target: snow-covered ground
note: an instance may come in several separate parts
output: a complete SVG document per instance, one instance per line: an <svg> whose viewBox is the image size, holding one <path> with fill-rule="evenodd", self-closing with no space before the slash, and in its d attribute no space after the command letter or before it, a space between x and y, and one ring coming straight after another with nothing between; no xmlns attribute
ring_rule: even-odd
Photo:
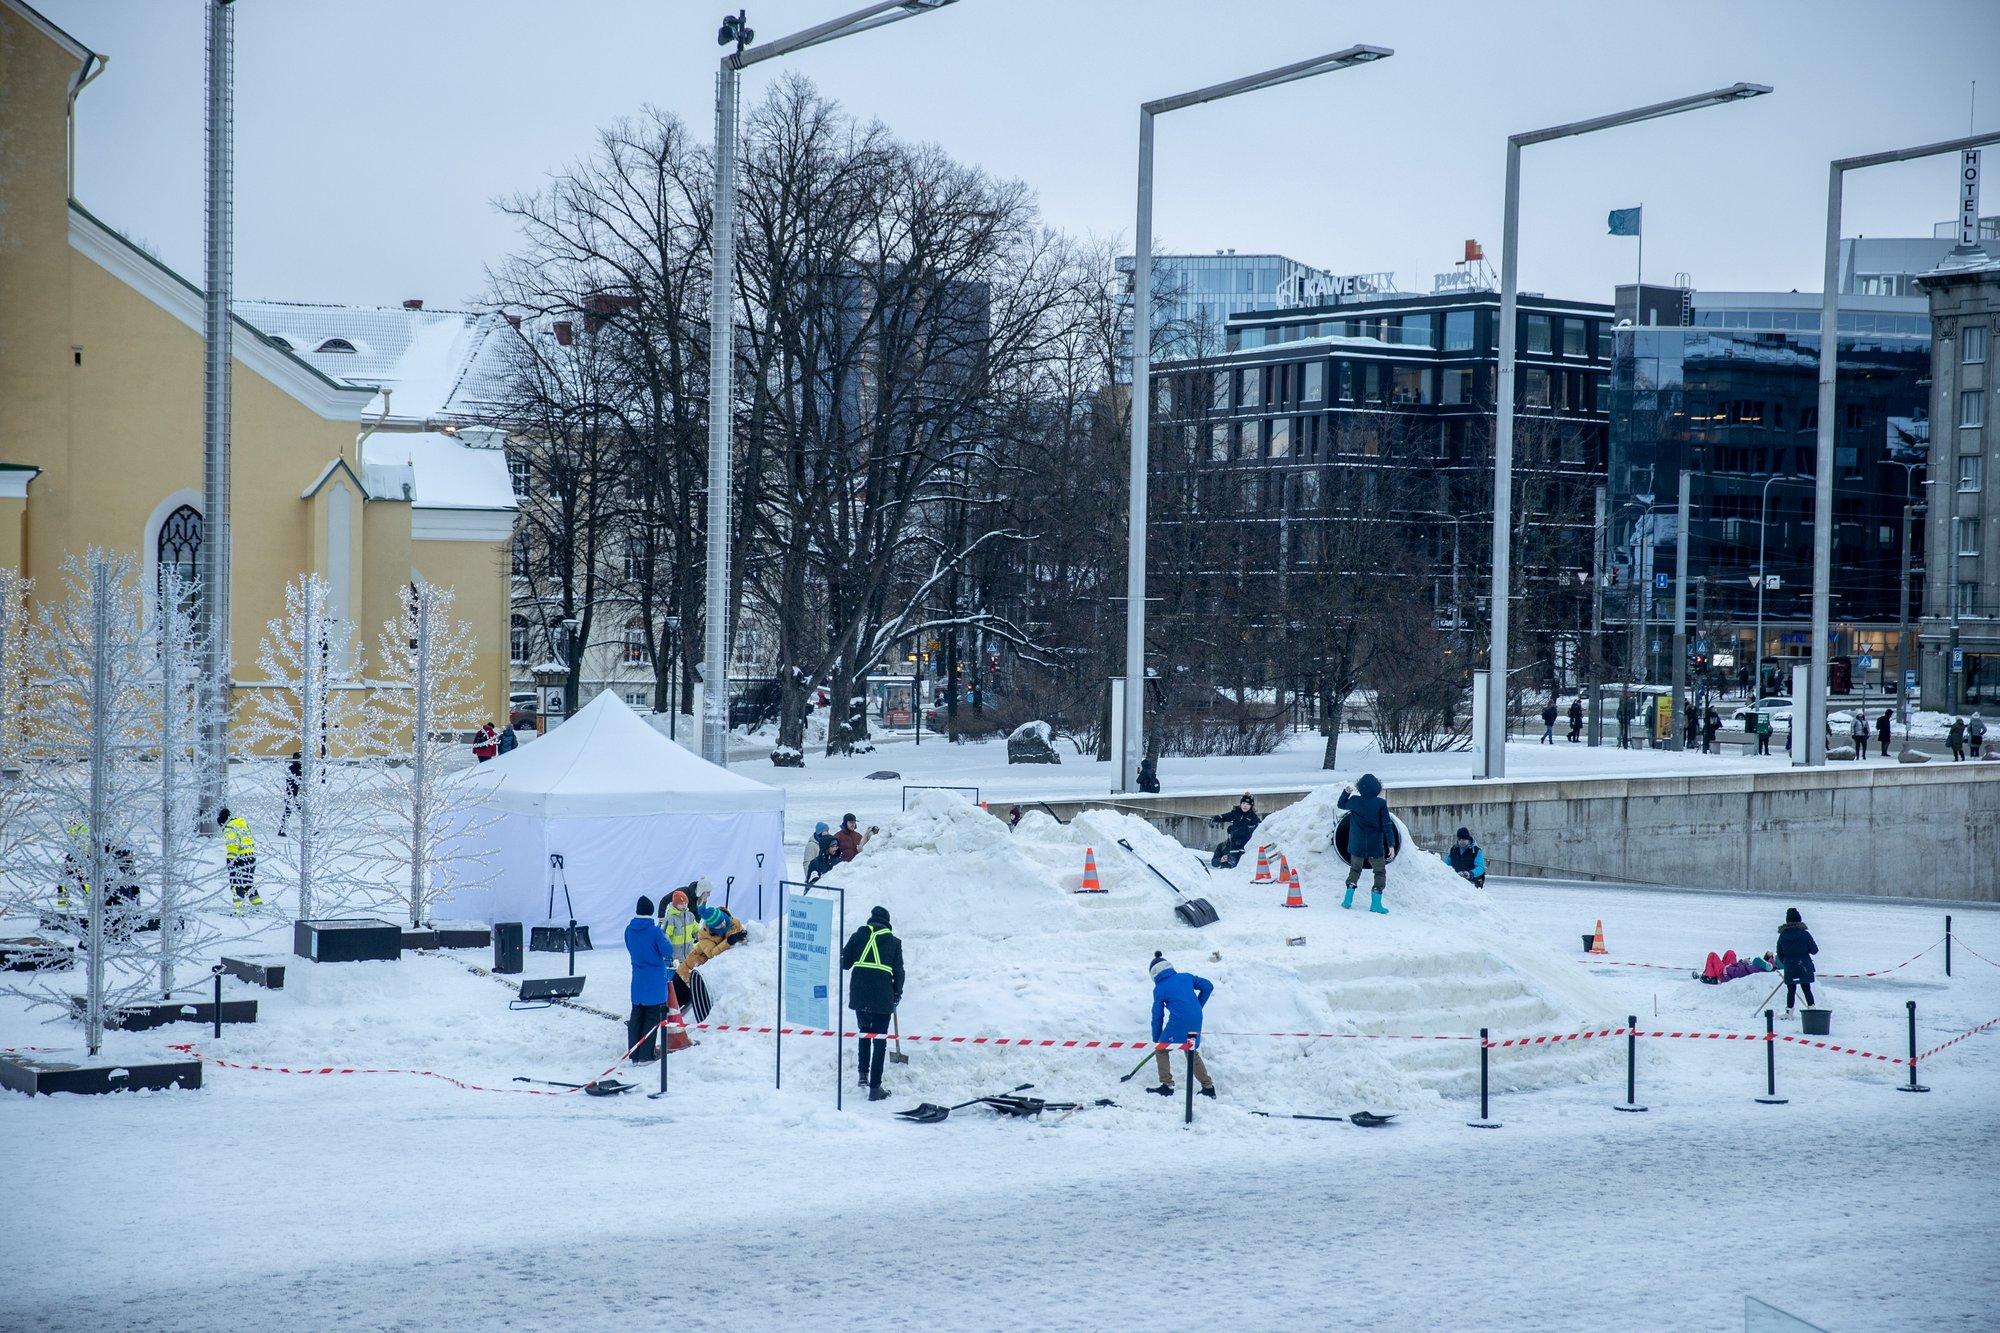
<svg viewBox="0 0 2000 1333"><path fill-rule="evenodd" d="M1308 908L1289 912L1249 866L1211 874L1139 820L1092 813L1065 827L1032 812L1014 834L955 797L856 806L885 830L836 880L849 890L849 926L887 904L907 945L909 1034L1144 1039L1154 949L1217 982L1206 1052L1223 1096L1184 1128L1179 1106L1120 1082L1134 1052L917 1044L889 1074L895 1097L832 1107L836 1069L831 1041L786 1041L782 1088L769 1037L714 1031L674 1060L666 1099L528 1095L516 1074L576 1082L598 1074L622 1047L622 1025L561 1008L511 1014L483 955L409 956L398 964L296 965L260 1023L208 1034L110 1034L117 1059L189 1039L212 1056L246 1064L427 1069L500 1092L404 1074L284 1074L211 1067L199 1093L0 1100L0 1180L7 1181L0 1328L623 1326L648 1318L694 1328L1152 1326L1565 1328L1735 1326L1746 1294L1829 1328L1990 1328L1999 1297L2000 1028L1962 1041L1923 1069L1932 1093L1898 1094L1903 1069L1853 1055L1778 1046L1781 1107L1762 1106L1761 1042L1647 1040L1639 1046L1642 1116L1611 1109L1623 1096L1622 1040L1494 1051L1492 1132L1464 1126L1475 1111L1481 1025L1498 1037L1564 1032L1640 1017L1642 1028L1748 1033L1761 1030L1755 978L1707 987L1687 976L1709 950L1769 947L1779 906L1768 899L1492 880L1482 894L1419 851L1392 869L1387 917L1338 910L1338 873L1323 849L1330 790L1274 817L1265 827L1301 868ZM1837 1041L1878 1053L1904 1050L1905 1001L1917 1001L1926 1046L2000 1015L2000 910L1963 908L1953 979L1942 976L1941 949L1882 976L1822 983ZM1943 931L1940 908L1869 900L1799 902L1834 974L1901 964ZM766 933L703 970L717 998L712 1022L769 1023L773 1008L775 941ZM949 1104L1032 1081L1040 1096L1118 1101L1068 1118L1004 1121L980 1107L905 1125L887 1113L925 1099ZM614 946L580 957L595 1007L622 1014L628 975ZM1221 920L1193 931L1120 837L1191 893L1210 898ZM0 1002L0 1045L67 1045L74 1034ZM1254 1116L1253 1111L1399 1113L1388 1129ZM1074 895L1084 846L1094 848L1106 894ZM1608 960L1585 960L1579 936L1601 918ZM283 953L288 929L266 926L253 947ZM530 954L530 974L561 971L561 958Z"/></svg>

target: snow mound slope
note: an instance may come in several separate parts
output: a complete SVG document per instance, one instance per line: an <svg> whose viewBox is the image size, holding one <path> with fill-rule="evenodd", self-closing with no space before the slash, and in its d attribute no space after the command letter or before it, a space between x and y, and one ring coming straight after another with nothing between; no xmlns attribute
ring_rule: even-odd
<svg viewBox="0 0 2000 1333"><path fill-rule="evenodd" d="M1611 1003L1573 962L1500 926L1475 892L1432 855L1411 846L1391 870L1388 917L1338 909L1339 863L1330 848L1332 789L1273 817L1264 827L1301 869L1309 908L1286 911L1278 885L1253 883L1254 857L1236 870L1210 872L1202 858L1130 814L1088 811L1064 826L1040 811L1026 814L1015 830L957 795L918 792L856 859L827 878L847 891L850 931L878 904L888 909L905 950L909 976L900 1021L912 1033L1070 1039L1147 1040L1152 989L1145 969L1154 951L1217 984L1207 1015L1207 1047L1214 1074L1239 1096L1403 1108L1476 1089L1478 1028L1501 1035L1556 1032L1608 1020ZM1052 1078L1136 1060L1136 1054L1095 1056L1075 1051L924 1045L926 1062L943 1063L978 1083L1005 1078ZM1609 1043L1495 1053L1494 1079L1501 1088L1538 1087L1603 1073L1616 1059ZM1175 917L1176 895L1147 861L1188 897L1206 897L1219 912L1219 923L1196 931ZM769 978L742 975L761 994L731 997L752 1013L770 1012ZM1077 894L1086 848L1094 851L1103 894ZM1312 1040L1272 1033L1342 1034Z"/></svg>

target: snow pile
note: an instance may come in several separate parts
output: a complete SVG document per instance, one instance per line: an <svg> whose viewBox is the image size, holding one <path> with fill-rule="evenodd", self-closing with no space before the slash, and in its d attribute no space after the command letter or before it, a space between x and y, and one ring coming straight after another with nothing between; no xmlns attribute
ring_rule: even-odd
<svg viewBox="0 0 2000 1333"><path fill-rule="evenodd" d="M1027 811L1016 829L958 795L913 791L909 810L888 817L860 856L827 878L847 891L850 931L878 904L888 909L906 951L909 979L900 1018L909 1033L1145 1041L1152 993L1145 969L1154 949L1218 986L1207 1017L1211 1065L1233 1099L1282 1098L1345 1107L1408 1108L1477 1089L1477 1046L1472 1041L1310 1040L1263 1035L1275 1032L1445 1036L1555 1032L1606 1019L1611 1008L1574 962L1499 925L1476 892L1433 855L1411 846L1390 871L1390 917L1338 910L1339 862L1330 849L1332 788L1271 819L1266 826L1302 872L1309 910L1286 911L1276 884L1253 885L1254 855L1237 871L1209 871L1203 858L1130 813L1090 810L1064 825L1042 811ZM1130 1067L1136 1054L925 1045L926 1079L943 1073L950 1087L1031 1079L1054 1086L1096 1085ZM1607 1071L1617 1058L1607 1045L1497 1055L1493 1075L1500 1088L1545 1086ZM773 977L761 966L731 969L729 1006L758 1017L771 1013ZM1179 898L1147 862L1186 896L1209 899L1221 921L1197 932L1173 915ZM1086 849L1093 852L1103 894L1078 894Z"/></svg>

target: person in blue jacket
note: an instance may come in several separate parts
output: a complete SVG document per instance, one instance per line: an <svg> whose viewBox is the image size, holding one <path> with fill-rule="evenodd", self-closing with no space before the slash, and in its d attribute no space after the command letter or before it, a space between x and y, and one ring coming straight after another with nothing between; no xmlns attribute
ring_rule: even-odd
<svg viewBox="0 0 2000 1333"><path fill-rule="evenodd" d="M1807 1007L1815 1006L1812 984L1816 974L1812 956L1817 953L1817 945L1796 908L1787 908L1785 920L1778 932L1775 953L1782 968L1786 991L1785 1020L1793 1019L1796 993L1802 989Z"/></svg>
<svg viewBox="0 0 2000 1333"><path fill-rule="evenodd" d="M1206 978L1178 972L1156 950L1148 969L1153 982L1152 1039L1155 1043L1178 1043L1192 1039L1197 1048L1191 1052L1192 1073L1200 1085L1199 1094L1212 1099L1217 1095L1198 1048L1204 1008L1215 987ZM1171 1057L1179 1052L1156 1048L1155 1061L1161 1084L1148 1090L1161 1096L1171 1096L1175 1090Z"/></svg>
<svg viewBox="0 0 2000 1333"><path fill-rule="evenodd" d="M1394 856L1397 834L1379 780L1371 773L1363 775L1355 786L1346 787L1338 799L1338 808L1349 813L1348 856L1349 864L1343 908L1351 908L1363 867L1373 870L1370 912L1387 914L1382 900L1386 884L1386 866Z"/></svg>
<svg viewBox="0 0 2000 1333"><path fill-rule="evenodd" d="M1459 827L1454 844L1447 854L1448 865L1461 877L1470 881L1477 887L1482 887L1487 872L1482 848L1478 847L1469 828Z"/></svg>
<svg viewBox="0 0 2000 1333"><path fill-rule="evenodd" d="M635 1063L651 1062L659 1057L656 1048L656 1031L665 1014L667 971L673 950L654 916L654 905L650 897L638 897L634 917L625 930L624 940L631 962L631 1011L628 1021L628 1045Z"/></svg>

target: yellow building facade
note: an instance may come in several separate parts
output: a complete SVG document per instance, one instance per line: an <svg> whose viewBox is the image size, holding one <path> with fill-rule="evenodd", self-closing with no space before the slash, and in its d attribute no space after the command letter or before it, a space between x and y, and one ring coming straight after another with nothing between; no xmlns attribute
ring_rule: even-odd
<svg viewBox="0 0 2000 1333"><path fill-rule="evenodd" d="M65 558L99 546L135 555L151 580L162 563L191 566L203 535L203 300L202 291L108 227L70 197L73 102L102 60L20 0L0 0L0 417L0 567L18 568L45 595L58 586ZM230 638L238 692L258 686L257 648L292 579L312 571L329 581L336 613L351 622L366 671L380 626L398 611L399 590L415 575L456 590L456 610L477 638L477 678L490 717L504 719L508 689L509 559L513 506L501 455L431 469L439 493L429 496L416 469L368 465L364 443L378 387L328 374L239 316L233 325ZM484 483L462 495L467 469ZM432 454L459 446L433 437Z"/></svg>

